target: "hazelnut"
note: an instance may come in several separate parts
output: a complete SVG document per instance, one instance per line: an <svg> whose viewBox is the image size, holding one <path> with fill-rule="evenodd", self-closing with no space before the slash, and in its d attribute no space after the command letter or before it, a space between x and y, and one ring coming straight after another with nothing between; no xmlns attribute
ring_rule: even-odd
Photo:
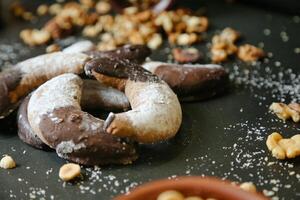
<svg viewBox="0 0 300 200"><path fill-rule="evenodd" d="M6 169L11 169L16 167L16 164L12 157L8 155L6 155L1 159L0 163L0 167Z"/></svg>
<svg viewBox="0 0 300 200"><path fill-rule="evenodd" d="M245 182L241 184L240 187L242 189L248 192L256 193L256 186L251 182Z"/></svg>
<svg viewBox="0 0 300 200"><path fill-rule="evenodd" d="M180 192L173 190L170 190L160 193L158 197L157 196L157 200L184 200L184 198L183 194L180 193Z"/></svg>
<svg viewBox="0 0 300 200"><path fill-rule="evenodd" d="M77 164L71 163L67 163L69 164L65 164L60 168L59 173L59 177L64 181L70 181L80 176L81 174L81 169L79 165Z"/></svg>

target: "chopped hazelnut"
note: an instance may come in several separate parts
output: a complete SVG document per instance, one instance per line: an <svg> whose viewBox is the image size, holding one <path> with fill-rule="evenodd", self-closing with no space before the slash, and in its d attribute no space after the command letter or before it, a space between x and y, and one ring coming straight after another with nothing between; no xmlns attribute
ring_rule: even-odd
<svg viewBox="0 0 300 200"><path fill-rule="evenodd" d="M133 31L129 37L129 42L133 44L144 44L145 42L144 38L143 38L142 34L137 31Z"/></svg>
<svg viewBox="0 0 300 200"><path fill-rule="evenodd" d="M106 13L110 12L111 8L111 6L109 2L99 1L96 5L96 9L97 13L102 14L108 14Z"/></svg>
<svg viewBox="0 0 300 200"><path fill-rule="evenodd" d="M220 36L222 39L223 40L233 43L237 41L240 37L240 33L237 31L231 28L228 27L226 28L221 32Z"/></svg>
<svg viewBox="0 0 300 200"><path fill-rule="evenodd" d="M60 13L62 9L62 6L60 4L56 3L51 5L50 5L49 9L49 13L52 15L56 15Z"/></svg>
<svg viewBox="0 0 300 200"><path fill-rule="evenodd" d="M240 46L238 49L238 57L243 61L247 62L256 61L264 56L264 52L263 50L259 48L249 44L247 44Z"/></svg>
<svg viewBox="0 0 300 200"><path fill-rule="evenodd" d="M133 15L137 13L138 12L138 8L133 6L132 7L128 7L123 10L124 14L129 15Z"/></svg>
<svg viewBox="0 0 300 200"><path fill-rule="evenodd" d="M226 60L227 60L228 56L235 54L238 50L237 46L234 43L240 36L238 32L233 29L229 28L225 28L220 34L213 36L212 40L211 55L212 61L216 63L222 62Z"/></svg>
<svg viewBox="0 0 300 200"><path fill-rule="evenodd" d="M83 35L89 37L95 37L100 34L100 33L102 30L102 26L100 24L96 24L96 25L93 26L93 25L86 26L83 30Z"/></svg>
<svg viewBox="0 0 300 200"><path fill-rule="evenodd" d="M57 44L53 44L49 45L46 49L46 51L47 53L51 53L56 52L61 50L60 46Z"/></svg>
<svg viewBox="0 0 300 200"><path fill-rule="evenodd" d="M97 49L100 51L107 51L116 49L117 46L116 46L115 42L111 41L112 42L99 42L97 45Z"/></svg>
<svg viewBox="0 0 300 200"><path fill-rule="evenodd" d="M190 45L196 42L197 42L198 38L196 34L195 33L187 34L188 33L184 33L179 35L178 34L177 40L177 44L180 45Z"/></svg>
<svg viewBox="0 0 300 200"><path fill-rule="evenodd" d="M226 60L227 60L228 56L228 55L224 49L211 49L211 58L214 63L217 63L222 62Z"/></svg>
<svg viewBox="0 0 300 200"><path fill-rule="evenodd" d="M37 13L39 16L43 16L47 14L49 9L48 5L44 4L40 4L42 5L39 5L37 9Z"/></svg>
<svg viewBox="0 0 300 200"><path fill-rule="evenodd" d="M148 40L147 46L152 49L156 49L162 45L163 41L161 35L156 33L157 34L153 34L149 41Z"/></svg>
<svg viewBox="0 0 300 200"><path fill-rule="evenodd" d="M88 8L90 8L94 7L95 3L94 0L80 0L80 3L84 6Z"/></svg>
<svg viewBox="0 0 300 200"><path fill-rule="evenodd" d="M187 32L191 33L192 32L199 32L197 33L205 32L207 30L208 26L208 19L205 17L204 17L191 16L186 19L187 28Z"/></svg>
<svg viewBox="0 0 300 200"><path fill-rule="evenodd" d="M24 29L26 30L22 30L20 34L21 39L27 44L31 46L39 45L47 43L51 38L49 32L48 32L44 30L40 30L34 29L33 30L29 29Z"/></svg>

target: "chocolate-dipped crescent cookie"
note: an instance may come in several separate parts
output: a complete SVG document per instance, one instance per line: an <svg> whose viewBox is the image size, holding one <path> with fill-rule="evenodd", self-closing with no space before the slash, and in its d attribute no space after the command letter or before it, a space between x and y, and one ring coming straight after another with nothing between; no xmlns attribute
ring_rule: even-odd
<svg viewBox="0 0 300 200"><path fill-rule="evenodd" d="M90 41L80 41L63 50L63 52L58 52L46 54L31 58L17 64L11 68L0 72L0 119L6 116L17 107L19 100L26 96L31 91L53 77L66 73L70 73L81 74L83 71L83 66L90 57L116 57L125 58L138 63L144 62L145 58L152 53L148 47L141 45L126 45L115 50L111 51L94 51L95 47Z"/></svg>
<svg viewBox="0 0 300 200"><path fill-rule="evenodd" d="M181 101L182 100L196 100L208 98L224 92L229 81L228 74L222 66L218 65L208 64L204 65L196 64L186 64L182 65L159 62L148 62L143 64L143 67L149 71L155 74L167 83L179 97Z"/></svg>
<svg viewBox="0 0 300 200"><path fill-rule="evenodd" d="M111 58L101 58L93 59L86 63L85 67L85 71L88 75L92 75L99 81L124 91L131 105L132 110L118 114L110 113L109 117L106 119L105 126L107 132L117 136L130 137L135 140L142 143L150 143L168 139L174 136L178 131L180 127L182 119L182 113L180 104L176 95L166 83L148 71L144 69L139 65L132 62L126 59Z"/></svg>
<svg viewBox="0 0 300 200"><path fill-rule="evenodd" d="M88 165L100 165L112 163L127 164L135 160L137 157L136 151L133 144L127 140L106 133L103 127L104 121L89 114L81 110L80 104L82 93L82 80L77 75L68 73L56 77L46 82L33 92L28 104L28 120L32 129L43 142L52 148L54 148L59 156L77 163Z"/></svg>
<svg viewBox="0 0 300 200"><path fill-rule="evenodd" d="M83 72L83 66L85 62L89 59L89 56L81 53L71 53L73 54L58 52L46 54L35 57L21 62L10 68L5 70L0 73L0 117L4 117L11 112L18 102L31 91L46 81L58 75L65 73L74 73L79 74Z"/></svg>
<svg viewBox="0 0 300 200"><path fill-rule="evenodd" d="M81 106L85 109L93 109L116 110L122 110L120 111L128 110L130 107L128 100L124 93L120 92L120 91L113 88L102 85L98 81L94 80L83 80L83 86L81 102ZM27 110L28 103L31 95L28 95L22 102L19 108L17 117L18 123L18 135L21 140L26 143L36 148L40 149L49 150L50 148L35 134L30 125L28 121Z"/></svg>
<svg viewBox="0 0 300 200"><path fill-rule="evenodd" d="M16 106L17 108L17 103L12 104L9 94L11 93L9 92L15 89L13 88L16 88L21 79L21 74L18 70L14 69L8 69L1 72L0 73L0 119L3 118L9 114L13 111Z"/></svg>

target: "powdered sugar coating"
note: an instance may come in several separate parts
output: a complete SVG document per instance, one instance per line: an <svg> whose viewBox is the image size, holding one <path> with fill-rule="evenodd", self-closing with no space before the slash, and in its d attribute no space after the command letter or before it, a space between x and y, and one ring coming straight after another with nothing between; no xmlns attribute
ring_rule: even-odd
<svg viewBox="0 0 300 200"><path fill-rule="evenodd" d="M82 86L82 81L79 76L74 74L68 73L56 77L48 81L39 87L32 95L28 104L28 119L31 126L36 134L46 143L39 129L39 124L43 115L48 114L50 115L54 110L59 108L72 106L76 108L80 109L80 105L79 103L81 98Z"/></svg>
<svg viewBox="0 0 300 200"><path fill-rule="evenodd" d="M67 53L79 53L92 50L95 49L95 46L91 41L87 40L82 40L84 41L79 41L64 49L62 52Z"/></svg>
<svg viewBox="0 0 300 200"><path fill-rule="evenodd" d="M27 85L25 84L31 85L32 82L38 82L41 78L44 79L46 78L47 80L61 74L66 73L72 73L79 74L83 72L83 66L87 60L88 56L84 54L80 53L73 53L53 52L55 53L46 54L35 57L24 61L17 64L15 68L18 68L22 74L21 84Z"/></svg>
<svg viewBox="0 0 300 200"><path fill-rule="evenodd" d="M86 145L83 143L76 144L71 140L69 141L64 141L60 143L56 146L56 153L60 156L58 157L65 158L69 158L65 155L68 154L69 154L77 151L83 148L86 148Z"/></svg>
<svg viewBox="0 0 300 200"><path fill-rule="evenodd" d="M180 104L178 99L176 95L170 88L167 84L163 82L159 83L139 82L128 81L126 86L125 93L129 100L131 104L132 110L121 114L117 114L116 118L121 115L125 116L129 121L135 132L135 136L138 141L147 143L167 139L173 137L178 131L182 121L182 113Z"/></svg>
<svg viewBox="0 0 300 200"><path fill-rule="evenodd" d="M181 65L168 63L153 61L149 62L147 62L142 65L144 69L145 69L153 73L155 73L156 69L161 66L165 66L165 65L170 66L179 67L177 66L192 68L204 68L215 69L222 68L222 66L214 64L203 64L205 65L199 64L187 64Z"/></svg>

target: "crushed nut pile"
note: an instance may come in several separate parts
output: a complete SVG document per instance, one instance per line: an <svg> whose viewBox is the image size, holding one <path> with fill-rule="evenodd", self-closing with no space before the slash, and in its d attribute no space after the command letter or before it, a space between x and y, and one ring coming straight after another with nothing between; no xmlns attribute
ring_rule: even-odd
<svg viewBox="0 0 300 200"><path fill-rule="evenodd" d="M209 22L207 17L197 15L189 10L183 8L157 13L148 8L156 2L152 1L140 1L136 0L130 1L132 6L125 8L122 14L114 14L111 5L108 1L103 1L81 0L79 3L75 2L70 2L62 4L56 3L50 5L42 4L36 10L36 14L26 11L19 2L12 4L11 10L15 16L20 17L26 20L31 20L38 16L43 16L48 14L54 16L40 29L26 29L20 32L20 37L27 45L32 46L46 44L56 39L64 38L78 30L82 30L82 35L89 38L96 38L100 40L97 46L98 50L111 50L128 43L135 44L143 44L152 49L157 49L162 45L165 38L167 39L170 45L190 46L198 42L203 41L203 34L208 30ZM226 28L219 34L215 35L212 39L212 45L210 50L211 58L214 63L222 62L227 60L229 56L235 55L243 61L248 62L256 61L265 55L263 50L252 45L246 44L239 47L234 43L240 38L240 33L232 28ZM176 61L181 62L196 62L199 54L192 52L193 58L190 58L190 51L185 51L179 52L176 50L173 54ZM53 52L52 46L46 52Z"/></svg>
<svg viewBox="0 0 300 200"><path fill-rule="evenodd" d="M113 15L111 11L111 6L109 2L105 1L98 1L98 2L82 0L80 3L73 2L65 3L64 5L56 3L49 6L44 4L39 6L36 11L37 15L42 16L47 14L54 15L40 30L34 29L27 29L22 31L20 35L21 39L27 44L31 46L39 45L48 43L52 39L57 39L65 37L73 33L75 29L81 28L83 36L88 37L99 37L100 41L98 45L99 50L109 50L128 43L137 44L145 44L152 49L156 49L162 45L165 35L171 44L178 45L191 45L201 40L201 34L207 30L208 26L208 20L206 17L194 15L188 9L180 9L169 11L164 11L158 14L149 9L143 10L135 6L125 8L123 14L119 14ZM16 9L22 7L18 4L17 8L13 7L13 12L16 16L20 16L26 9Z"/></svg>

